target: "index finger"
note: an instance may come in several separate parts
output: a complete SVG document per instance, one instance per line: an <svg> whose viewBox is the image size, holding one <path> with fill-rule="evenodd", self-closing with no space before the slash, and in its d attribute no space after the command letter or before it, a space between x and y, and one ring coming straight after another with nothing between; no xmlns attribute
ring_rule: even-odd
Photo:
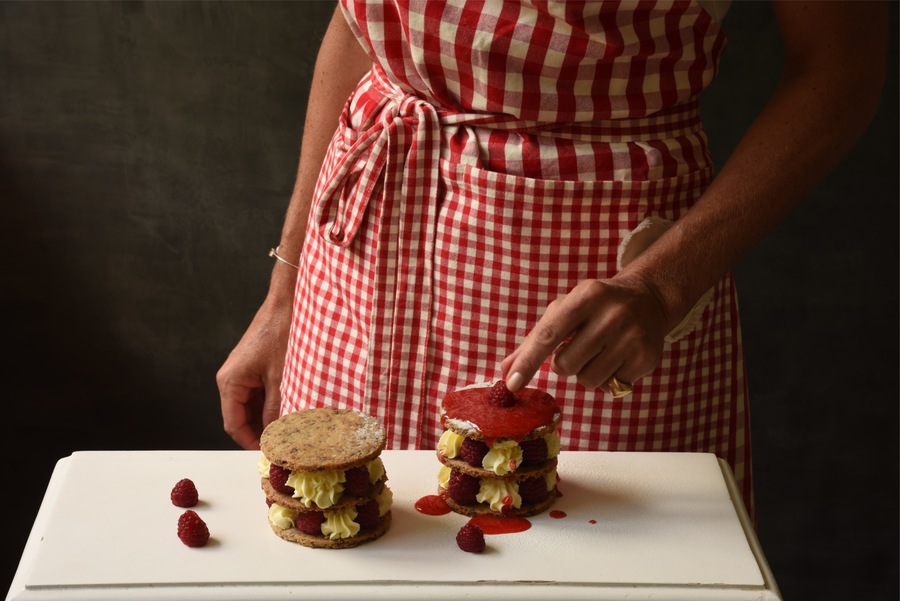
<svg viewBox="0 0 900 601"><path fill-rule="evenodd" d="M513 392L520 390L528 384L540 368L543 363L580 325L580 317L573 311L568 311L564 298L551 303L544 314L519 347L510 355L511 363L505 371L508 375L505 380L508 389Z"/></svg>

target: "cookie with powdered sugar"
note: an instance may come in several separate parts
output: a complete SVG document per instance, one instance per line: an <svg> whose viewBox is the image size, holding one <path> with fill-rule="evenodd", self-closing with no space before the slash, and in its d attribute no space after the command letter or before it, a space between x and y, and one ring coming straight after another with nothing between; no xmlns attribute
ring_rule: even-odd
<svg viewBox="0 0 900 601"><path fill-rule="evenodd" d="M302 410L285 415L268 425L261 436L260 447L263 454L271 462L290 470L310 471L331 470L345 470L366 464L380 454L386 443L386 434L383 425L375 418L356 411L333 408L315 408Z"/></svg>

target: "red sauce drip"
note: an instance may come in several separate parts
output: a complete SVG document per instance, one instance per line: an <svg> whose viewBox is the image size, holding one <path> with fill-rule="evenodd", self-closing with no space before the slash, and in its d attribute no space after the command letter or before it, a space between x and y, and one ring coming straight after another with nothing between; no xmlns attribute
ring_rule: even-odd
<svg viewBox="0 0 900 601"><path fill-rule="evenodd" d="M567 515L564 511L558 510L553 510L549 512L550 517L556 519L561 519L567 517Z"/></svg>
<svg viewBox="0 0 900 601"><path fill-rule="evenodd" d="M531 522L525 518L517 517L481 516L477 516L470 519L469 522L478 526L486 534L491 535L516 533L528 530L531 526Z"/></svg>
<svg viewBox="0 0 900 601"><path fill-rule="evenodd" d="M597 523L597 520L593 519L590 519L588 523L593 525Z"/></svg>
<svg viewBox="0 0 900 601"><path fill-rule="evenodd" d="M551 395L536 388L526 388L516 393L516 404L509 407L492 406L488 401L490 387L480 387L454 391L442 399L443 419L454 419L471 422L479 429L489 446L495 439L501 437L520 439L524 437L534 429L553 423L555 414L560 413L560 408Z"/></svg>
<svg viewBox="0 0 900 601"><path fill-rule="evenodd" d="M417 511L425 515L438 516L450 513L451 509L444 500L444 498L438 495L426 495L419 499L414 506Z"/></svg>

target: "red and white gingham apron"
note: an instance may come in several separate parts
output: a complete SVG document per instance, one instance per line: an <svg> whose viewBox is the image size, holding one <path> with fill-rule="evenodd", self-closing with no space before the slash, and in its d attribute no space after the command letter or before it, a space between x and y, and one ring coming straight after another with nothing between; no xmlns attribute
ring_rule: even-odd
<svg viewBox="0 0 900 601"><path fill-rule="evenodd" d="M613 276L621 241L648 217L677 220L703 192L713 172L698 111L698 94L714 79L725 38L715 21L695 2L464 2L460 0L341 1L348 23L376 64L347 102L318 180L299 272L292 327L282 387L282 412L321 406L353 408L375 416L385 424L390 448L434 448L441 432L438 405L443 394L470 383L499 378L499 362L517 347L550 302L586 279ZM545 364L532 383L556 396L563 409L562 446L574 450L681 451L713 452L728 461L751 504L749 420L736 297L730 275L715 286L693 329L667 345L656 371L635 383L633 396L618 400L554 375Z"/></svg>

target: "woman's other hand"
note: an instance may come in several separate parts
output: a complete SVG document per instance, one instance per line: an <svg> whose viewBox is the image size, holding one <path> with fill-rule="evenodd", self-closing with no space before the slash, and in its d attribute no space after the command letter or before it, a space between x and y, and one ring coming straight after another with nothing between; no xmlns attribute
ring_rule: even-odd
<svg viewBox="0 0 900 601"><path fill-rule="evenodd" d="M216 379L220 396L224 430L243 448L252 450L259 449L259 438L265 426L278 417L280 410L280 387L290 326L292 285L287 284L282 288L284 294L274 294L279 286L273 286L248 328L217 373ZM296 271L285 265L276 265L273 274L273 282L278 275L290 282L296 279Z"/></svg>

